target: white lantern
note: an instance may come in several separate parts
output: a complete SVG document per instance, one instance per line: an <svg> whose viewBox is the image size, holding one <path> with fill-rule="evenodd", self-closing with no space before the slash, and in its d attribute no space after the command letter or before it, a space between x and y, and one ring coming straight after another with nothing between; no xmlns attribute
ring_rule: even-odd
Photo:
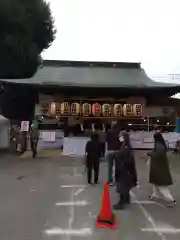
<svg viewBox="0 0 180 240"><path fill-rule="evenodd" d="M111 115L111 113L112 109L110 104L103 104L102 106L102 110L103 116L105 116L106 117Z"/></svg>
<svg viewBox="0 0 180 240"><path fill-rule="evenodd" d="M56 113L56 103L54 102L52 102L50 108L50 113L53 115L57 114Z"/></svg>
<svg viewBox="0 0 180 240"><path fill-rule="evenodd" d="M143 105L141 104L134 104L133 107L133 112L135 116L141 116L142 114L143 109Z"/></svg>
<svg viewBox="0 0 180 240"><path fill-rule="evenodd" d="M71 105L71 114L76 116L80 114L80 104L75 102L74 101Z"/></svg>
<svg viewBox="0 0 180 240"><path fill-rule="evenodd" d="M61 114L64 115L68 115L70 111L70 107L68 102L65 102L61 103Z"/></svg>
<svg viewBox="0 0 180 240"><path fill-rule="evenodd" d="M115 104L113 110L114 116L119 117L121 117L123 113L123 108L121 104Z"/></svg>
<svg viewBox="0 0 180 240"><path fill-rule="evenodd" d="M133 116L133 105L131 104L126 104L124 105L123 106L123 112L124 116Z"/></svg>
<svg viewBox="0 0 180 240"><path fill-rule="evenodd" d="M88 103L84 103L82 106L82 113L84 116L88 116L91 115L91 105Z"/></svg>

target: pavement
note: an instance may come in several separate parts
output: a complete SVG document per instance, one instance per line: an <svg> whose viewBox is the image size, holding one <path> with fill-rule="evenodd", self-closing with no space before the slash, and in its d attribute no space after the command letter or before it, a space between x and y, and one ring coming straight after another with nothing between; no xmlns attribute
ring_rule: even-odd
<svg viewBox="0 0 180 240"><path fill-rule="evenodd" d="M5 240L76 240L84 239L102 240L117 240L121 239L126 240L180 240L180 223L179 219L180 209L180 157L169 154L171 169L174 180L174 184L171 189L174 197L177 201L177 205L173 208L166 208L163 203L159 203L148 201L148 196L151 192L151 187L148 183L148 170L143 152L136 151L136 162L139 180L139 186L132 191L132 203L130 207L125 210L114 212L117 216L118 220L118 227L116 230L100 229L95 229L95 221L100 209L101 201L103 190L103 185L106 180L107 174L107 166L106 162L101 163L100 180L99 186L87 186L84 170L83 159L72 157L66 157L59 154L46 157L45 155L41 156L34 160L29 157L25 158L19 158L18 156L4 155L0 155L0 239ZM110 192L112 204L117 203L118 197L114 187L110 187Z"/></svg>

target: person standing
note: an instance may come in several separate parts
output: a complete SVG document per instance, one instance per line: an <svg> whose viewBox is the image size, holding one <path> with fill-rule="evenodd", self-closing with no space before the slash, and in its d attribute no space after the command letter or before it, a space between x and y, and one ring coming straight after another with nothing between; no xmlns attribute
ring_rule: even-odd
<svg viewBox="0 0 180 240"><path fill-rule="evenodd" d="M87 142L85 149L86 160L87 174L87 180L89 185L93 184L92 183L91 180L92 176L92 172L94 169L94 184L98 184L99 172L100 157L102 156L102 145L100 141L99 140L99 136L97 133L93 133L91 136L91 140Z"/></svg>
<svg viewBox="0 0 180 240"><path fill-rule="evenodd" d="M38 123L37 121L33 121L32 125L31 123L30 132L30 142L32 154L32 157L35 158L37 154L37 148L39 137L39 132Z"/></svg>
<svg viewBox="0 0 180 240"><path fill-rule="evenodd" d="M114 181L113 176L113 169L115 157L115 154L119 151L120 147L119 134L120 132L117 124L116 124L112 126L112 129L108 130L106 137L107 147L107 151L108 169L108 183L111 187L112 186Z"/></svg>
<svg viewBox="0 0 180 240"><path fill-rule="evenodd" d="M159 198L157 199L162 198L167 201L168 201L168 206L174 206L176 203L168 187L169 186L173 184L173 183L170 171L169 164L167 156L167 147L163 137L161 133L157 131L154 135L154 147L153 151L147 154L150 158L150 165L149 182L154 185L153 186L153 194L148 199Z"/></svg>
<svg viewBox="0 0 180 240"><path fill-rule="evenodd" d="M134 156L132 149L130 145L129 134L126 132L122 132L122 136L121 134L120 140L122 143L121 147L118 153L116 153L115 158L115 176L117 191L119 194L120 198L118 203L113 206L114 210L119 210L124 209L126 205L130 204L130 195L129 193L130 189L131 189L137 185L137 175Z"/></svg>

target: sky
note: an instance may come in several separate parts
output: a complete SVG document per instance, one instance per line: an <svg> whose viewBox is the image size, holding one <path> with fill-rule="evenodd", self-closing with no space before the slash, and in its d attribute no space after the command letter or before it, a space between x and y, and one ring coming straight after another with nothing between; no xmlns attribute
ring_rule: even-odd
<svg viewBox="0 0 180 240"><path fill-rule="evenodd" d="M176 74L180 73L180 0L45 0L50 3L57 31L56 38L51 47L43 53L43 59L64 60L104 61L142 62L142 66L150 77L164 81L165 74Z"/></svg>

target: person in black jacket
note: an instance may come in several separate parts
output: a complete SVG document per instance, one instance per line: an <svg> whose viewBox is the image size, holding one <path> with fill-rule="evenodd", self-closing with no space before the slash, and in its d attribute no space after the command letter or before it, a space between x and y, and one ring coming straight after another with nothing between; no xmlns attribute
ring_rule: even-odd
<svg viewBox="0 0 180 240"><path fill-rule="evenodd" d="M86 158L87 176L88 184L91 185L92 170L94 170L94 183L97 184L98 182L99 174L99 170L100 158L102 155L102 144L99 140L99 137L97 133L93 133L91 136L91 140L87 142L85 149Z"/></svg>
<svg viewBox="0 0 180 240"><path fill-rule="evenodd" d="M176 202L173 197L168 186L172 185L173 183L172 177L170 171L169 163L167 155L167 151L168 151L165 141L161 133L157 131L154 135L154 148L151 153L150 151L147 156L150 156L150 163L149 182L154 185L153 186L153 192L152 196L148 197L151 199L162 199L167 201L167 206L171 207L176 205Z"/></svg>
<svg viewBox="0 0 180 240"><path fill-rule="evenodd" d="M113 169L115 157L115 154L119 151L120 147L119 135L120 131L117 124L116 124L112 126L112 130L111 128L107 133L106 137L107 147L107 151L108 169L108 182L110 186L113 185L114 180L113 177Z"/></svg>
<svg viewBox="0 0 180 240"><path fill-rule="evenodd" d="M114 209L118 210L123 209L128 204L130 204L130 196L129 192L131 188L135 187L137 184L137 175L136 171L134 155L131 146L130 147L129 135L127 132L123 132L121 138L120 136L120 140L122 143L121 147L119 151L115 156L115 178L116 182L117 190L120 196L120 198L119 202L115 205L114 204Z"/></svg>

